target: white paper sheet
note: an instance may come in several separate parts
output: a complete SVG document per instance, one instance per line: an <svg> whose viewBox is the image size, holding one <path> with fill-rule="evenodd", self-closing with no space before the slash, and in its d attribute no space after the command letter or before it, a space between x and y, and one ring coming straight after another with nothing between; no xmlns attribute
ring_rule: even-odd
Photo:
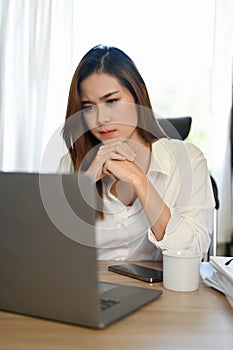
<svg viewBox="0 0 233 350"><path fill-rule="evenodd" d="M228 266L224 264L233 258L231 257L214 256L216 257L210 257L210 262L205 262L201 263L200 268L200 274L204 282L207 286L212 287L225 294L228 300L233 308L233 260Z"/></svg>

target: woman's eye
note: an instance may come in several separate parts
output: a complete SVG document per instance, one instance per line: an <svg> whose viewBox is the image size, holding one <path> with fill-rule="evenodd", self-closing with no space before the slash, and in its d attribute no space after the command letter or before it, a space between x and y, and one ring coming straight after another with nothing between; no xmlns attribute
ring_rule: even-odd
<svg viewBox="0 0 233 350"><path fill-rule="evenodd" d="M90 112L95 110L95 106L93 105L85 107L84 107L83 111L84 109L84 112Z"/></svg>
<svg viewBox="0 0 233 350"><path fill-rule="evenodd" d="M107 100L107 104L111 105L117 102L119 99L118 99L114 98L116 99L111 99Z"/></svg>

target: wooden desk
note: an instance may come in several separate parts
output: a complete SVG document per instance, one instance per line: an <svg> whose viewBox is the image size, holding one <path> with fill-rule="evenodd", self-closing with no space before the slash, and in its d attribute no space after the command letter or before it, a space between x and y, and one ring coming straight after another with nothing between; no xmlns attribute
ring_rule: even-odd
<svg viewBox="0 0 233 350"><path fill-rule="evenodd" d="M163 290L163 295L157 300L139 310L120 321L103 330L95 330L13 314L0 311L0 350L7 350L35 350L42 350L46 349L61 350L79 349L84 350L94 349L111 350L122 350L173 349L183 349L187 350L194 349L215 349L228 350L233 349L233 311L224 295L212 289L208 288L200 281L199 291L187 293L180 293L169 291L163 288L161 283L149 284L107 271L107 265L113 262L100 262L100 279L104 281L154 288ZM143 263L147 266L158 267L157 263Z"/></svg>

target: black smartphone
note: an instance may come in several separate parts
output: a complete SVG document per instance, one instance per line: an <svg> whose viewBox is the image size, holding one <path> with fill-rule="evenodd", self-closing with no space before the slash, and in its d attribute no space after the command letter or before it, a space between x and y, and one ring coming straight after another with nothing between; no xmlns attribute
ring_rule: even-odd
<svg viewBox="0 0 233 350"><path fill-rule="evenodd" d="M162 271L146 267L135 264L121 264L119 265L114 265L108 266L108 270L112 272L115 272L123 275L141 280L147 282L151 283L156 282L161 282L163 279L163 273Z"/></svg>

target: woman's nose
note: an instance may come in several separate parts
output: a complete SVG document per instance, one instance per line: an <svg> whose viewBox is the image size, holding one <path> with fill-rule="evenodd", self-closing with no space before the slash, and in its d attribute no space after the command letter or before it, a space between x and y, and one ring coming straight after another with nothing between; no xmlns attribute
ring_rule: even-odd
<svg viewBox="0 0 233 350"><path fill-rule="evenodd" d="M100 125L110 122L111 120L110 112L107 107L106 104L100 104L102 105L98 105L97 112L97 118L98 122Z"/></svg>

